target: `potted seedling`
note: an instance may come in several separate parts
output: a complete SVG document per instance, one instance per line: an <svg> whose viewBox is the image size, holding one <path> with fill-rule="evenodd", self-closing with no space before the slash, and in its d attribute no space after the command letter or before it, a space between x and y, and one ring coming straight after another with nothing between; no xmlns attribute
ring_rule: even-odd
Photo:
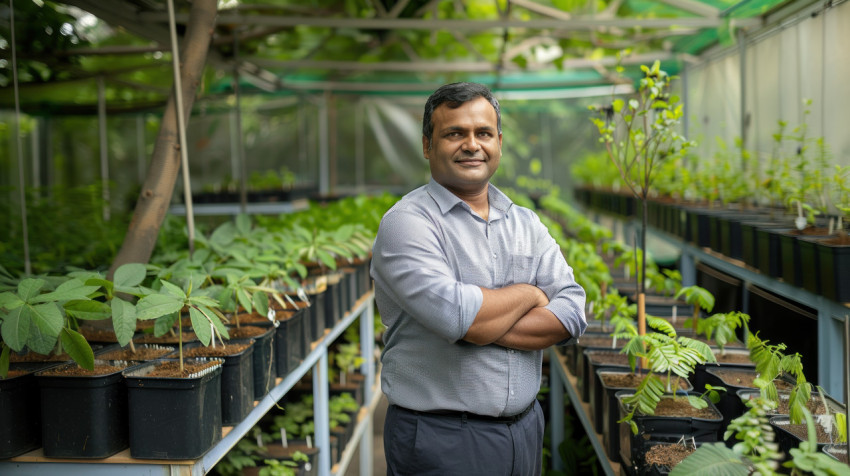
<svg viewBox="0 0 850 476"><path fill-rule="evenodd" d="M656 61L651 67L640 66L645 76L640 81L637 97L626 100L616 98L609 106L593 109L602 116L593 119L610 158L619 170L621 178L626 187L641 204L641 236L639 241L642 256L646 256L647 204L657 167L664 162L683 156L691 144L677 130L684 113L679 98L670 92L672 78L660 68L660 62ZM637 274L638 328L640 335L646 334L645 299L645 262Z"/></svg>
<svg viewBox="0 0 850 476"><path fill-rule="evenodd" d="M184 359L182 333L179 329L181 311L187 308L193 330L202 344L207 345L228 337L218 302L193 287L190 279L185 289L167 281L160 280L158 290L141 298L137 305L137 320L155 320L156 327L169 329L177 325L179 360L164 360L148 364L124 373L129 392L130 416L130 452L133 457L145 459L193 459L199 457L221 438L222 412L221 378L223 359Z"/></svg>
<svg viewBox="0 0 850 476"><path fill-rule="evenodd" d="M680 288L675 296L676 298L683 297L686 303L693 306L693 316L688 320L686 320L686 325L690 324L696 334L698 333L701 310L707 312L711 312L714 307L715 299L713 295L707 290L695 285Z"/></svg>

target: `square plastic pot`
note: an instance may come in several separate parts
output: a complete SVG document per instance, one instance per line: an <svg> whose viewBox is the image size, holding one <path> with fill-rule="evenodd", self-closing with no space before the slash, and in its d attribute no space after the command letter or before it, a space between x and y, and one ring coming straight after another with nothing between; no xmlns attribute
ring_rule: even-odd
<svg viewBox="0 0 850 476"><path fill-rule="evenodd" d="M186 362L214 362L218 364L197 375L189 378L150 377L148 375L161 361L143 365L125 373L125 381L128 389L129 405L130 453L133 458L150 459L182 460L199 458L222 438L221 408L221 374L224 361L219 359L186 359Z"/></svg>
<svg viewBox="0 0 850 476"><path fill-rule="evenodd" d="M14 373L4 379L0 379L0 421L4 422L0 426L0 459L12 458L37 448L41 445L41 431L40 390L34 373L46 368L50 365L35 363L11 363L9 371Z"/></svg>
<svg viewBox="0 0 850 476"><path fill-rule="evenodd" d="M95 361L95 365L110 365L120 368L108 374L93 376L83 376L49 375L52 371L63 367L44 370L36 374L41 396L42 445L44 456L52 458L106 458L128 447L129 442L127 390L122 372L128 369L126 362L106 361Z"/></svg>
<svg viewBox="0 0 850 476"><path fill-rule="evenodd" d="M221 375L221 399L222 425L226 426L238 424L243 420L253 408L254 396L253 354L255 340L251 339L242 339L231 344L248 344L247 348L237 353L223 356L200 355L209 358L215 358L224 360ZM197 349L201 348L201 352L206 349L213 350L209 347L205 347L200 343L193 343L185 345L184 350Z"/></svg>

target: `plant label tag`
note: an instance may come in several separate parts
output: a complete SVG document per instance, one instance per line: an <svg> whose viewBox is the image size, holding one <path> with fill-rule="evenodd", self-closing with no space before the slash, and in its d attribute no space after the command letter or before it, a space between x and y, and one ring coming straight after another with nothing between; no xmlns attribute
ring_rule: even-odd
<svg viewBox="0 0 850 476"><path fill-rule="evenodd" d="M672 308L672 322L675 326L675 324L677 320L677 306L674 305Z"/></svg>
<svg viewBox="0 0 850 476"><path fill-rule="evenodd" d="M284 448L288 448L288 441L286 433L286 430L283 428L281 428L280 431L282 445Z"/></svg>
<svg viewBox="0 0 850 476"><path fill-rule="evenodd" d="M256 436L257 446L261 447L261 449L264 445L263 446L262 435L259 433L257 433Z"/></svg>
<svg viewBox="0 0 850 476"><path fill-rule="evenodd" d="M799 216L795 218L795 225L798 230L803 230L806 226L806 218L802 216Z"/></svg>
<svg viewBox="0 0 850 476"><path fill-rule="evenodd" d="M305 302L309 302L309 298L306 293L302 287L297 288L297 294L299 298L300 299Z"/></svg>
<svg viewBox="0 0 850 476"><path fill-rule="evenodd" d="M276 314L275 310L270 307L268 310L267 316L266 316L271 322L275 322L275 318Z"/></svg>
<svg viewBox="0 0 850 476"><path fill-rule="evenodd" d="M306 438L306 443L308 448L313 448L312 439L311 435L307 435Z"/></svg>

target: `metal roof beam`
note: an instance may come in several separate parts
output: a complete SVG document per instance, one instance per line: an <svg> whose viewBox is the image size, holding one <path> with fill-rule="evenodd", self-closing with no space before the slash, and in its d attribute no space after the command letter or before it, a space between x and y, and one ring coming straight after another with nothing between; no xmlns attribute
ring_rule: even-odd
<svg viewBox="0 0 850 476"><path fill-rule="evenodd" d="M475 31L510 28L562 30L561 31L594 29L602 27L625 28L713 28L725 26L725 20L713 18L619 18L602 19L586 18L568 20L544 19L522 20L511 19L499 20L474 20L391 18L340 18L265 16L233 14L220 14L217 18L217 24L238 25L242 24L287 27L303 26L387 30L456 30ZM137 22L167 22L167 16L159 12L138 13ZM738 27L756 26L761 24L761 20L757 18L751 19L734 19L733 23ZM176 14L176 21L182 23L188 22L188 14Z"/></svg>

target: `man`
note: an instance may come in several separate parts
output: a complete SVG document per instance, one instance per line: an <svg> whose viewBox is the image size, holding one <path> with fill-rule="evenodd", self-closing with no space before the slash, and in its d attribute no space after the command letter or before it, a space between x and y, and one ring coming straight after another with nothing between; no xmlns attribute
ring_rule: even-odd
<svg viewBox="0 0 850 476"><path fill-rule="evenodd" d="M423 121L423 152L430 165L431 181L404 197L383 216L373 250L372 275L375 281L376 302L387 329L384 339L382 387L390 402L383 435L389 475L540 475L544 420L536 397L540 386L542 350L580 336L587 326L584 315L585 293L577 283L558 246L534 212L515 205L488 181L499 166L502 139L499 103L484 85L456 82L437 89L427 101Z"/></svg>

